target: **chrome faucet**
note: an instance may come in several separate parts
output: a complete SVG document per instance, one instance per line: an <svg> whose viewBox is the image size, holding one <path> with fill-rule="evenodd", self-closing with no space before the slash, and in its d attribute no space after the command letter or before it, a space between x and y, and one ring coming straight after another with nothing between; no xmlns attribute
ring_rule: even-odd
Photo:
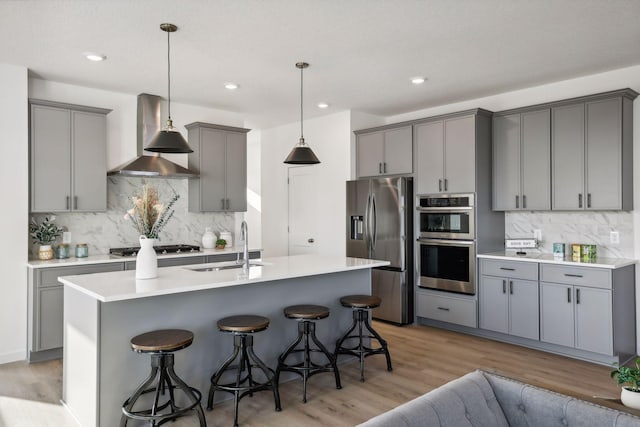
<svg viewBox="0 0 640 427"><path fill-rule="evenodd" d="M248 227L246 221L242 221L241 228L241 238L243 241L243 272L248 273L249 271L249 261L248 238Z"/></svg>

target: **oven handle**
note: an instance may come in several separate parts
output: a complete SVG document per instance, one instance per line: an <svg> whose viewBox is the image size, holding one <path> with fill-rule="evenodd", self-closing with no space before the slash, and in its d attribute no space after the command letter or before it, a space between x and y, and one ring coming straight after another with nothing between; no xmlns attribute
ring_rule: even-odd
<svg viewBox="0 0 640 427"><path fill-rule="evenodd" d="M476 242L472 240L452 240L430 239L422 239L420 238L416 240L420 244L434 244L446 246L473 246Z"/></svg>
<svg viewBox="0 0 640 427"><path fill-rule="evenodd" d="M432 212L436 213L440 212L448 212L473 211L474 207L469 206L469 207L464 206L462 207L417 207L416 209L420 212Z"/></svg>

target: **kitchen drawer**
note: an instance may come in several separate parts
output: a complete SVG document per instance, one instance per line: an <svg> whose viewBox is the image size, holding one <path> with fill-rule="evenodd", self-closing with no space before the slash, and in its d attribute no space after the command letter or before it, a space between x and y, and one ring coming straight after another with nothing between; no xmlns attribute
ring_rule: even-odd
<svg viewBox="0 0 640 427"><path fill-rule="evenodd" d="M502 260L486 259L480 258L480 269L482 275L487 275L528 280L538 280L538 263L534 262L518 261Z"/></svg>
<svg viewBox="0 0 640 427"><path fill-rule="evenodd" d="M607 289L612 289L612 277L610 269L583 267L577 267L561 265L541 264L541 271L540 280L546 282L585 286Z"/></svg>
<svg viewBox="0 0 640 427"><path fill-rule="evenodd" d="M439 295L428 293L416 292L417 302L416 306L417 316L470 327L477 328L477 305L475 300L458 298L449 296Z"/></svg>
<svg viewBox="0 0 640 427"><path fill-rule="evenodd" d="M39 269L39 274L38 287L44 287L58 285L62 285L58 281L58 277L63 276L108 272L119 271L123 270L123 263L116 262L116 263L93 264L84 266L78 266L56 267Z"/></svg>

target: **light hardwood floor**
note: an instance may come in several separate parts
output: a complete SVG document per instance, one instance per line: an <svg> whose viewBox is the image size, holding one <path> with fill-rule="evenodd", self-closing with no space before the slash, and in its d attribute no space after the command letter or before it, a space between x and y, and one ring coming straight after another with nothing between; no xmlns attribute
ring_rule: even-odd
<svg viewBox="0 0 640 427"><path fill-rule="evenodd" d="M281 385L282 412L274 412L271 392L260 392L245 398L240 403L239 420L240 426L353 426L469 372L479 368L517 378L533 384L572 394L579 390L589 396L619 397L619 389L609 376L610 368L603 366L485 339L418 325L398 327L374 321L374 327L388 340L394 369L388 373L383 356L372 356L366 360L365 383L359 382L359 367L357 362L344 360L340 367L343 388L336 391L332 373L320 374L312 378L309 383L307 404L301 402L301 381L292 381ZM60 405L62 368L60 361L30 364L22 362L0 365L0 426L23 427L74 426ZM233 404L228 401L215 407L214 411L205 411L209 426L231 426L233 422ZM188 417L169 424L173 426L196 426L196 417Z"/></svg>

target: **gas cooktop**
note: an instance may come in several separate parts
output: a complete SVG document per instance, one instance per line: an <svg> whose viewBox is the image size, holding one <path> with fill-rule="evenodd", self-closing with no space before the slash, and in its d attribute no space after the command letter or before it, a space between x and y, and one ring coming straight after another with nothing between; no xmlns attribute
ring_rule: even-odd
<svg viewBox="0 0 640 427"><path fill-rule="evenodd" d="M199 246L183 244L179 244L175 245L167 245L153 246L157 254L180 253L190 253L199 252L200 248ZM136 256L141 247L125 247L123 248L110 248L109 251L110 255L127 256Z"/></svg>

